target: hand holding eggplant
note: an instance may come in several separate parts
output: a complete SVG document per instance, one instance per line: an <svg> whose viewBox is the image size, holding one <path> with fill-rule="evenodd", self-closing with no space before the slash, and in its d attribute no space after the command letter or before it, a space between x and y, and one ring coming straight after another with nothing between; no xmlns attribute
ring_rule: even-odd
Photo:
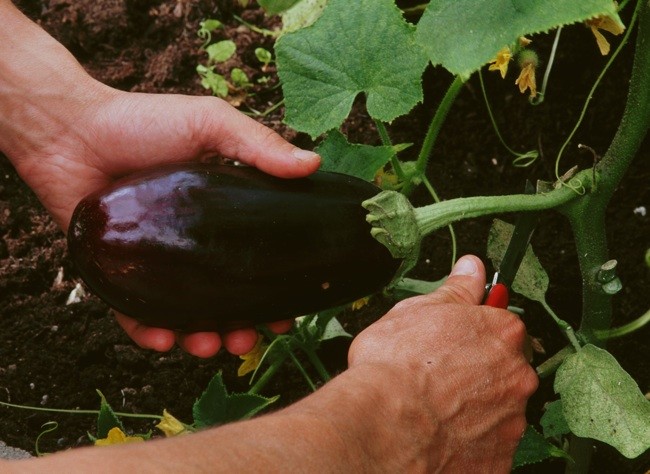
<svg viewBox="0 0 650 474"><path fill-rule="evenodd" d="M318 169L319 159L316 154L296 148L274 132L242 114L218 98L130 93L111 88L91 78L64 47L23 15L9 2L3 3L3 60L3 69L0 75L0 110L12 112L0 115L0 149L11 161L20 175L33 190L61 228L66 232L74 207L83 197L108 185L116 179L140 169L159 164L183 161L202 160L217 155L246 163L278 177L289 178L305 176ZM188 352L204 357L214 355L223 343L218 333L212 332L182 335L166 329L150 328L121 316L117 319L130 336L141 346L163 351L171 348L176 340ZM251 349L257 336L253 330L238 331L225 335L223 342L230 351L240 354Z"/></svg>

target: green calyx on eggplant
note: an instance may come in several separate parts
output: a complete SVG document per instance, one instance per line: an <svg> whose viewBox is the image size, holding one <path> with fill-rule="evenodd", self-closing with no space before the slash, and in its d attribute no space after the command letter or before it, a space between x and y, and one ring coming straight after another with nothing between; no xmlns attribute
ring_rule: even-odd
<svg viewBox="0 0 650 474"><path fill-rule="evenodd" d="M84 198L74 211L68 235L69 252L81 276L90 289L112 307L148 325L188 331L228 329L295 317L348 303L378 291L391 282L402 260L392 256L386 247L373 238L361 203L379 193L380 189L368 182L342 174L319 172L302 179L282 179L267 175L253 168L218 164L182 163L136 173Z"/></svg>

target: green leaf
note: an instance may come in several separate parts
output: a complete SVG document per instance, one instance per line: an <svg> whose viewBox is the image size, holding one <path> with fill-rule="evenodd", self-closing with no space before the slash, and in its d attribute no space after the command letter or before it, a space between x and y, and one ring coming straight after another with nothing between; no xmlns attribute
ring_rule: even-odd
<svg viewBox="0 0 650 474"><path fill-rule="evenodd" d="M330 0L319 19L311 26L282 36L276 43L276 59L285 97L287 123L294 128L315 137L329 130L338 128L347 116L357 95L364 92L368 112L373 118L388 122L410 111L423 98L421 76L427 63L426 57L414 42L414 28L403 19L401 13L392 0Z"/></svg>
<svg viewBox="0 0 650 474"><path fill-rule="evenodd" d="M331 318L328 322L324 329L320 340L324 341L340 337L352 338L353 336L347 332L336 318Z"/></svg>
<svg viewBox="0 0 650 474"><path fill-rule="evenodd" d="M208 55L208 61L212 64L217 63L224 62L231 58L234 54L236 50L236 46L234 42L230 40L224 40L212 44L206 47L205 50Z"/></svg>
<svg viewBox="0 0 650 474"><path fill-rule="evenodd" d="M210 89L214 95L221 97L226 97L229 93L227 80L222 75L215 73L212 69L199 64L196 69L201 78L201 85L206 89Z"/></svg>
<svg viewBox="0 0 650 474"><path fill-rule="evenodd" d="M124 428L121 422L104 396L98 389L97 392L100 397L100 408L97 420L97 438L106 438L109 432L112 428L117 427L124 432Z"/></svg>
<svg viewBox="0 0 650 474"><path fill-rule="evenodd" d="M557 400L548 404L544 413L541 418L540 423L543 429L543 434L545 438L558 437L570 433L570 429L564 416L562 404L562 400Z"/></svg>
<svg viewBox="0 0 650 474"><path fill-rule="evenodd" d="M548 441L529 424L516 450L513 462L513 468L517 468L522 466L539 462L552 457L562 457L570 459L569 455L563 450L557 447Z"/></svg>
<svg viewBox="0 0 650 474"><path fill-rule="evenodd" d="M569 355L557 371L554 387L556 392L560 394L565 418L572 432L579 436L599 440L613 446L628 458L635 458L650 448L650 404L628 373L624 371L613 356L609 352L589 344L576 353Z"/></svg>
<svg viewBox="0 0 650 474"><path fill-rule="evenodd" d="M215 19L207 19L199 23L200 27L197 33L200 37L217 29L222 27L223 25L219 20Z"/></svg>
<svg viewBox="0 0 650 474"><path fill-rule="evenodd" d="M368 181L372 181L378 170L382 168L390 159L396 153L392 146L374 146L358 144L350 144L344 135L337 130L333 130L328 134L326 138L316 149L322 159L321 170L341 173L355 176Z"/></svg>
<svg viewBox="0 0 650 474"><path fill-rule="evenodd" d="M233 68L230 73L232 82L234 86L240 88L245 87L251 85L247 75L242 69L238 68Z"/></svg>
<svg viewBox="0 0 650 474"><path fill-rule="evenodd" d="M217 373L210 381L206 390L194 404L193 409L194 424L198 428L223 424L235 421L249 418L257 413L278 399L278 397L268 398L259 395L243 393L228 394L220 373Z"/></svg>
<svg viewBox="0 0 650 474"><path fill-rule="evenodd" d="M296 328L301 335L301 341L309 347L313 349L317 349L322 341L332 339L338 337L352 337L352 335L345 331L336 317L341 311L343 307L337 307L314 314L303 316L296 318Z"/></svg>
<svg viewBox="0 0 650 474"><path fill-rule="evenodd" d="M273 15L280 13L290 8L301 0L258 0L259 5L265 10L268 14Z"/></svg>
<svg viewBox="0 0 650 474"><path fill-rule="evenodd" d="M582 0L578 1L556 0L431 0L417 27L416 39L425 51L433 64L440 64L454 74L460 75L465 78L495 57L497 52L503 47L512 44L521 36L547 31L560 26L582 21L601 14L608 15L619 21L614 2L610 0Z"/></svg>
<svg viewBox="0 0 650 474"><path fill-rule="evenodd" d="M266 65L268 65L273 59L271 52L264 48L260 47L259 47L255 49L255 55L257 59L261 62Z"/></svg>
<svg viewBox="0 0 650 474"><path fill-rule="evenodd" d="M512 285L512 290L534 301L543 302L549 285L549 280L548 275L535 255L531 246L529 245ZM501 262L513 232L514 226L499 219L495 219L489 233L487 254L492 261L495 268L499 268Z"/></svg>
<svg viewBox="0 0 650 474"><path fill-rule="evenodd" d="M283 24L282 31L283 34L303 28L308 26L315 22L320 16L327 3L328 0L302 0L281 15Z"/></svg>

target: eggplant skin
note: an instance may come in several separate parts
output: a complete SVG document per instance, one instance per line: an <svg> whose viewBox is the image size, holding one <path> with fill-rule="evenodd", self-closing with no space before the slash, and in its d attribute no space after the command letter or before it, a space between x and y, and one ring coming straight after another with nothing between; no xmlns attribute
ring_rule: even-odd
<svg viewBox="0 0 650 474"><path fill-rule="evenodd" d="M75 208L68 235L69 252L82 278L91 290L113 308L150 326L186 331L231 329L308 314L351 302L380 290L392 280L401 262L371 236L362 202L381 190L369 182L345 175L319 171L307 178L293 179L276 178L249 167L201 163L182 163L164 166L130 175L83 199Z"/></svg>

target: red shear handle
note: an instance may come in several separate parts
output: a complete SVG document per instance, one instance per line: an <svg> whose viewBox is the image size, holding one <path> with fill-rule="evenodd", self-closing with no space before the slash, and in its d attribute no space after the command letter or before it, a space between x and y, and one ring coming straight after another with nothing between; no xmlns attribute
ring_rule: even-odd
<svg viewBox="0 0 650 474"><path fill-rule="evenodd" d="M484 305L503 309L507 309L509 301L509 294L507 286L501 283L497 283L492 285L485 300Z"/></svg>

